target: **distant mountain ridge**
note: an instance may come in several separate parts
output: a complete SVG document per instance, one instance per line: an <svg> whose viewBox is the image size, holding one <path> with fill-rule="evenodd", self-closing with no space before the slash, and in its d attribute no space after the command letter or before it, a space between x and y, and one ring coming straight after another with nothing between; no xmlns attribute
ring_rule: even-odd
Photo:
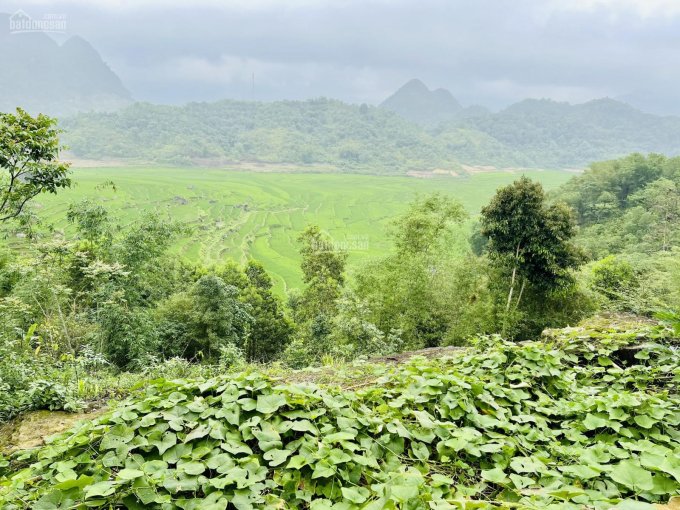
<svg viewBox="0 0 680 510"><path fill-rule="evenodd" d="M649 153L654 152L677 156L680 152L680 117L666 116L662 117L642 112L625 103L605 98L575 105L547 100L524 100L496 113L453 121L441 128L445 132L464 130L483 133L497 144L495 150L504 153L503 158L515 159L519 165L563 167L582 166L593 161L614 158L633 152ZM481 165L487 154L470 154L470 160Z"/></svg>
<svg viewBox="0 0 680 510"><path fill-rule="evenodd" d="M393 94L382 102L379 106L394 112L411 121L428 125L452 119L461 111L462 107L449 91L441 88L430 91L423 82L417 79L412 79L400 88Z"/></svg>
<svg viewBox="0 0 680 510"><path fill-rule="evenodd" d="M102 59L98 52L85 40L77 36L71 37L60 45L44 32L14 33L9 32L9 17L5 14L0 14L0 107L0 111L13 111L18 105L33 113L41 112L59 116L71 115L77 112L99 110L111 110L130 104L133 99L119 78Z"/></svg>
<svg viewBox="0 0 680 510"><path fill-rule="evenodd" d="M373 173L405 173L410 171L459 170L465 165L491 165L499 167L554 168L582 168L594 161L617 158L632 152L680 155L680 118L652 116L613 99L601 99L575 105L547 100L524 100L494 114L480 108L468 115L463 107L454 118L434 124L419 124L383 107L352 105L335 100L318 99L305 101L282 101L267 103L228 100L214 103L192 103L182 106L165 106L137 103L116 112L83 114L63 121L64 139L77 157L97 159L133 159L154 162L188 164L210 161L216 164L247 162L280 163L305 166L326 165L339 171Z"/></svg>

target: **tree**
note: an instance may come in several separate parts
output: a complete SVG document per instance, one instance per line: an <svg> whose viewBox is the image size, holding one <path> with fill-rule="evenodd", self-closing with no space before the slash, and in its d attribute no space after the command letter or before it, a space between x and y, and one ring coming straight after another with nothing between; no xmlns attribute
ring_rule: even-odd
<svg viewBox="0 0 680 510"><path fill-rule="evenodd" d="M80 237L92 244L99 244L108 245L111 239L112 234L109 227L109 213L102 205L95 203L90 200L84 200L76 204L71 204L67 212L67 219L70 223L75 224L78 233Z"/></svg>
<svg viewBox="0 0 680 510"><path fill-rule="evenodd" d="M245 270L249 285L242 291L242 301L250 305L250 314L254 319L248 335L245 348L246 357L250 361L268 362L276 359L283 351L288 344L293 331L292 325L283 312L279 299L272 292L272 280L260 263L253 261L249 261Z"/></svg>
<svg viewBox="0 0 680 510"><path fill-rule="evenodd" d="M310 319L319 315L332 316L336 309L336 301L345 282L344 270L348 254L341 250L336 250L331 240L324 236L318 226L313 225L307 227L297 239L302 245L300 252L302 258L301 267L303 274L303 281L307 286L302 294L299 311L303 319Z"/></svg>
<svg viewBox="0 0 680 510"><path fill-rule="evenodd" d="M468 216L461 204L440 194L436 193L425 197L418 199L411 204L407 212L394 222L393 240L399 254L404 255L424 254L430 252L444 237L450 230L452 226L460 223Z"/></svg>
<svg viewBox="0 0 680 510"><path fill-rule="evenodd" d="M216 354L220 347L227 344L232 344L242 348L249 327L252 321L249 311L238 299L238 289L225 283L222 279L216 276L209 275L201 277L195 284L189 295L193 300L194 313L192 319L192 332L195 339L201 341L204 355L209 358Z"/></svg>
<svg viewBox="0 0 680 510"><path fill-rule="evenodd" d="M577 267L582 262L582 257L578 249L570 242L576 232L576 226L571 209L562 204L547 206L542 186L523 176L514 183L499 190L488 205L482 209L482 234L490 240L487 249L492 260L502 267L509 270L510 280L505 309L506 314L510 311L517 284L521 279L521 285L513 308L518 309L527 283L542 291L553 290L571 281L570 270Z"/></svg>
<svg viewBox="0 0 680 510"><path fill-rule="evenodd" d="M297 368L318 361L324 356L335 352L330 340L333 319L337 313L337 303L345 283L344 273L347 253L341 250L337 250L332 240L323 234L318 226L310 225L299 235L298 240L302 245L300 251L302 258L301 266L305 288L301 294L292 293L289 298L289 303L297 328L294 340L287 348L284 357L287 364Z"/></svg>
<svg viewBox="0 0 680 510"><path fill-rule="evenodd" d="M633 199L639 202L645 209L653 215L655 221L650 230L645 233L644 237L650 238L661 251L668 251L676 244L680 229L678 225L680 221L680 187L673 181L665 178L661 178L649 184L645 188L634 195Z"/></svg>
<svg viewBox="0 0 680 510"><path fill-rule="evenodd" d="M439 194L435 194L415 200L405 213L394 222L391 234L395 247L395 253L365 266L356 276L356 292L361 300L365 301L370 312L367 320L374 324L387 336L393 330L399 330L405 348L412 349L440 345L452 330L453 323L459 321L473 294L475 285L458 285L468 276L476 277L480 275L461 275L460 269L469 249L464 237L454 235L466 215L462 206L456 201Z"/></svg>
<svg viewBox="0 0 680 510"><path fill-rule="evenodd" d="M160 326L160 335L166 355L184 357L188 359L203 358L213 361L219 357L221 349L230 346L242 349L253 319L248 306L239 300L239 292L237 288L224 282L222 278L213 274L209 274L199 278L188 292L181 292L173 295L158 307L158 315Z"/></svg>
<svg viewBox="0 0 680 510"><path fill-rule="evenodd" d="M56 119L40 114L35 118L18 107L15 113L0 113L0 166L2 170L0 176L0 221L6 221L20 215L29 201L41 193L56 193L58 189L69 187L71 183L69 176L69 164L58 161L59 152L62 148L59 143L58 135L61 131L56 128Z"/></svg>

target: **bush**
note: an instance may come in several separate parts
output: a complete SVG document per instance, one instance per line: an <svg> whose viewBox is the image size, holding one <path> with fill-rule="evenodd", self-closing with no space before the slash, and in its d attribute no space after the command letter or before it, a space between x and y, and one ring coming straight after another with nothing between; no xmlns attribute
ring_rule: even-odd
<svg viewBox="0 0 680 510"><path fill-rule="evenodd" d="M611 255L594 263L590 269L590 286L592 290L598 293L610 302L618 302L630 300L631 295L639 286L637 276L633 267L628 261L623 260L616 256Z"/></svg>
<svg viewBox="0 0 680 510"><path fill-rule="evenodd" d="M30 383L30 385L23 397L22 410L27 409L36 410L40 409L75 411L80 405L63 385L49 381L43 380L39 380Z"/></svg>

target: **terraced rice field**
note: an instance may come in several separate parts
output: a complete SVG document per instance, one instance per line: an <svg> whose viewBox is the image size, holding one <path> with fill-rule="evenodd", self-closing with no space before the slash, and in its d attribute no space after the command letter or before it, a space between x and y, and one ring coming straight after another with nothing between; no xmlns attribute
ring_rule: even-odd
<svg viewBox="0 0 680 510"><path fill-rule="evenodd" d="M278 292L301 285L296 238L306 225L314 223L323 228L339 246L347 248L350 253L349 265L353 267L370 257L385 255L390 247L386 232L390 220L403 211L409 202L418 195L437 191L456 197L474 216L498 187L512 182L519 174L505 171L478 173L467 177L439 177L427 179L343 174L271 173L240 172L221 169L121 167L115 168L83 168L74 170L75 187L56 196L44 196L39 199L38 212L43 219L68 232L65 214L69 204L86 199L97 200L108 208L113 218L122 223L133 222L146 212L155 211L166 217L192 225L192 233L176 242L172 248L173 254L210 265L230 258L243 262L250 257L262 261L274 278ZM554 188L573 176L565 171L523 171L523 173L542 182L547 189ZM108 181L115 182L115 190L101 185Z"/></svg>

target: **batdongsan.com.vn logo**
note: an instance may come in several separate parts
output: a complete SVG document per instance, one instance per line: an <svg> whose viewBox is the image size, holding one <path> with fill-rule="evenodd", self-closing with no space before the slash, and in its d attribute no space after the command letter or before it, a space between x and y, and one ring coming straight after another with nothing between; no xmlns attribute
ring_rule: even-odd
<svg viewBox="0 0 680 510"><path fill-rule="evenodd" d="M22 33L37 32L66 33L66 15L62 14L45 14L40 18L34 18L29 15L23 10L18 10L9 17L9 29L11 34Z"/></svg>

